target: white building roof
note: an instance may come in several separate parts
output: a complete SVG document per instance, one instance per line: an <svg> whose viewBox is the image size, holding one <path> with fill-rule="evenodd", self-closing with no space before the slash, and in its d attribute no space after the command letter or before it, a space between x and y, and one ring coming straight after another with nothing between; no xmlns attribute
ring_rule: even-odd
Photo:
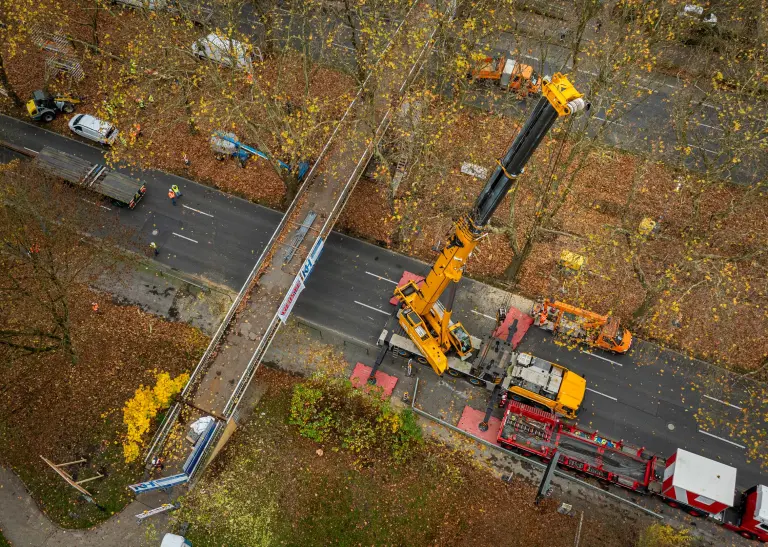
<svg viewBox="0 0 768 547"><path fill-rule="evenodd" d="M733 467L678 448L673 477L673 486L681 488L687 491L733 507L736 484L736 476L737 470Z"/></svg>

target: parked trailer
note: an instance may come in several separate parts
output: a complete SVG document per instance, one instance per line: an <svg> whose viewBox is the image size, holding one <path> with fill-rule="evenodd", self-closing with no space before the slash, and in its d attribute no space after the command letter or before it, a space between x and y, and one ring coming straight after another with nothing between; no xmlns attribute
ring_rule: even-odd
<svg viewBox="0 0 768 547"><path fill-rule="evenodd" d="M584 475L595 477L604 484L614 484L642 494L659 496L668 506L680 508L697 517L708 517L724 527L752 540L768 541L768 488L760 484L738 494L736 487L736 468L681 449L666 459L620 440L611 439L593 430L562 422L552 413L515 401L509 401L496 439L501 446L549 462L559 452L558 465Z"/></svg>
<svg viewBox="0 0 768 547"><path fill-rule="evenodd" d="M499 444L508 449L521 451L527 455L537 456L544 461L550 461L556 451L560 452L560 465L596 478L602 482L613 484L635 491L646 492L655 474L657 465L664 466L664 460L642 448L606 437L593 430L562 422L552 413L512 400L507 406L498 437Z"/></svg>
<svg viewBox="0 0 768 547"><path fill-rule="evenodd" d="M112 170L101 164L95 164L81 158L45 146L35 157L35 164L41 169L51 175L109 198L114 205L134 208L146 193L146 185L132 178Z"/></svg>

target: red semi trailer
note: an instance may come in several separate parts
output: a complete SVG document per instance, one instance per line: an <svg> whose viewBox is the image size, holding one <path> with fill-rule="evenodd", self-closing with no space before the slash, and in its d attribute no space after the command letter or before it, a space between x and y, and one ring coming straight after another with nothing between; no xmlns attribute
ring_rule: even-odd
<svg viewBox="0 0 768 547"><path fill-rule="evenodd" d="M559 465L582 474L595 477L603 483L614 484L641 493L660 496L666 504L686 510L689 514L700 517L709 516L723 526L749 539L768 541L768 486L756 486L737 496L735 468L681 449L667 459L619 440L610 439L592 430L562 422L552 413L515 401L510 401L506 408L497 439L500 446L548 461L559 451Z"/></svg>

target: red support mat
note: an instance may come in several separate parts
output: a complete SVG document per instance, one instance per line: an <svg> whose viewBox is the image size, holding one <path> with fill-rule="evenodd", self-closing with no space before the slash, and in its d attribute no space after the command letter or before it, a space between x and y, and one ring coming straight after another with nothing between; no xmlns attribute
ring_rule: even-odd
<svg viewBox="0 0 768 547"><path fill-rule="evenodd" d="M365 393L380 392L382 399L388 399L392 394L398 378L379 371L375 373L376 385L369 385L367 382L370 376L372 368L363 364L358 362L354 369L350 378L353 387L357 389L364 389Z"/></svg>
<svg viewBox="0 0 768 547"><path fill-rule="evenodd" d="M511 307L508 312L505 321L493 332L493 336L502 340L506 341L509 334L509 327L516 318L518 320L515 333L512 337L511 341L513 349L516 349L533 322L533 318L516 308Z"/></svg>
<svg viewBox="0 0 768 547"><path fill-rule="evenodd" d="M482 421L485 415L484 411L477 410L466 405L457 426L460 429L489 442L496 444L498 435L501 425L501 420L495 417L490 417L488 430L484 432L480 430L478 426Z"/></svg>
<svg viewBox="0 0 768 547"><path fill-rule="evenodd" d="M397 285L398 287L402 287L406 285L410 281L415 281L420 288L423 284L425 278L407 271L404 271L403 275ZM398 299L394 296L389 300L392 305L398 305Z"/></svg>

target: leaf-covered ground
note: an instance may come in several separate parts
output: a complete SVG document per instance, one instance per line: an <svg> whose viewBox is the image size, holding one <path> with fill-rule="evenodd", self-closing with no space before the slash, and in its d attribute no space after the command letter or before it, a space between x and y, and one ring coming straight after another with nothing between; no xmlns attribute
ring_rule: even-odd
<svg viewBox="0 0 768 547"><path fill-rule="evenodd" d="M626 323L636 319L636 334L742 371L758 369L768 361L768 297L765 286L768 198L759 192L742 204L745 189L714 184L705 187L694 181L681 192L674 191L680 174L654 162L642 167L635 156L605 149L592 154L581 170L574 174L573 188L545 232L539 234L514 289L530 297L553 296L601 313L615 313ZM431 262L433 244L443 240L454 219L470 207L483 182L460 173L461 164L467 160L490 168L514 136L515 125L499 115L467 111L442 125L429 164L414 167L399 188L395 203L390 203L386 177L361 180L338 223L341 230ZM137 147L119 152L124 159L174 172L273 207L279 206L285 194L284 184L265 160L251 160L243 170L232 160L218 162L209 149L208 134L214 127L200 116L200 132L191 134L181 107L173 109L160 91L151 103L144 92L145 107L134 112L144 131ZM308 97L285 97L286 100L317 100L326 128L344 112L353 84L349 76L317 64L311 72ZM506 284L505 273L514 256L506 235L494 232L480 245L469 264L467 273L484 280ZM527 232L536 205L534 173L549 170L554 146L543 146L530 163L517 195L518 235ZM30 44L7 62L7 72L21 96L43 85L44 71L41 54ZM84 54L84 66L91 77L81 81L79 92L88 98L79 111L96 111L114 80L103 58ZM134 11L126 10L117 17L101 17L102 47L119 50L145 23ZM278 73L284 89L304 89L300 57L288 55L267 62L259 69L266 80ZM587 256L586 273L575 280L561 276L556 265L563 249ZM633 234L644 217L663 220L657 237L637 242L638 248L630 252L625 234ZM632 254L652 287L659 289L642 317L634 317L648 291L639 280ZM501 205L494 222L501 227L508 217L509 202ZM192 41L196 31L178 28L174 40ZM65 117L60 117L49 127L67 133ZM218 91L202 88L196 91L201 97ZM633 177L640 171L638 186L632 191ZM183 153L192 160L188 167L183 164ZM318 132L312 146L322 142ZM76 30L86 38L87 28Z"/></svg>
<svg viewBox="0 0 768 547"><path fill-rule="evenodd" d="M191 524L187 536L195 546L309 545L490 545L566 547L573 546L579 519L556 513L557 502L549 499L539 507L534 506L535 487L524 482L503 483L462 453L428 442L406 463L400 465L383 456L361 467L354 456L332 441L319 445L299 435L297 426L288 424L292 387L298 380L286 374L263 368L258 379L268 386L249 423L239 430L191 494L182 499L182 509L174 518ZM636 533L618 517L602 521L604 512L585 510L581 544L624 547L632 543Z"/></svg>
<svg viewBox="0 0 768 547"><path fill-rule="evenodd" d="M126 430L122 422L122 407L140 385L154 385L156 372L166 371L174 375L190 370L207 344L207 339L198 330L181 323L172 323L146 313L136 307L114 305L108 297L81 286L73 290L70 305L74 348L79 362L74 366L62 352L51 352L19 358L0 367L0 463L13 468L30 490L44 512L55 522L64 526L79 528L90 526L109 517L131 500L126 486L142 476L141 464L127 465L123 463L121 439ZM85 501L41 460L40 454L57 464L86 457L87 463L70 467L67 471L83 479L101 472L107 477L85 484L100 508ZM94 313L90 305L95 301L99 303L99 314Z"/></svg>

